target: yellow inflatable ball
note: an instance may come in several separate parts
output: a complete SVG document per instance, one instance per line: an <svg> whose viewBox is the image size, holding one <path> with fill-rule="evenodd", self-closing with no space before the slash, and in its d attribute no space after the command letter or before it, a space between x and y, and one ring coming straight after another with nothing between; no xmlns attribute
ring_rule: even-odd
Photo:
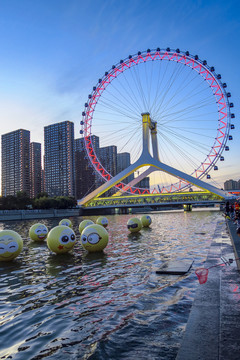
<svg viewBox="0 0 240 360"><path fill-rule="evenodd" d="M96 224L95 224L85 227L81 235L81 242L84 248L89 252L99 252L101 251L107 246L109 237L107 231L103 226Z"/></svg>
<svg viewBox="0 0 240 360"><path fill-rule="evenodd" d="M29 237L34 241L44 241L47 237L48 233L48 229L45 225L40 223L35 223L37 224L32 225L30 229L29 230Z"/></svg>
<svg viewBox="0 0 240 360"><path fill-rule="evenodd" d="M79 230L80 234L81 234L85 227L89 226L90 225L94 224L95 223L91 220L88 219L84 220L79 224Z"/></svg>
<svg viewBox="0 0 240 360"><path fill-rule="evenodd" d="M50 230L47 237L47 244L49 249L54 252L58 254L62 254L70 251L74 246L76 241L76 237L74 232L70 227L63 225L58 225Z"/></svg>
<svg viewBox="0 0 240 360"><path fill-rule="evenodd" d="M59 223L59 225L64 225L69 227L72 228L72 222L68 219L62 219Z"/></svg>
<svg viewBox="0 0 240 360"><path fill-rule="evenodd" d="M22 251L23 245L23 241L21 237L17 232L10 230L3 230L1 231L0 232L0 262L3 261L10 261L17 257L20 253Z"/></svg>
<svg viewBox="0 0 240 360"><path fill-rule="evenodd" d="M151 217L148 215L143 215L141 218L141 222L143 227L149 227L151 225L152 221Z"/></svg>
<svg viewBox="0 0 240 360"><path fill-rule="evenodd" d="M129 219L127 223L128 230L131 232L138 232L142 229L142 225L141 220L135 217L130 219Z"/></svg>
<svg viewBox="0 0 240 360"><path fill-rule="evenodd" d="M105 217L102 216L100 217L96 220L96 224L100 225L106 228L108 225L108 219Z"/></svg>

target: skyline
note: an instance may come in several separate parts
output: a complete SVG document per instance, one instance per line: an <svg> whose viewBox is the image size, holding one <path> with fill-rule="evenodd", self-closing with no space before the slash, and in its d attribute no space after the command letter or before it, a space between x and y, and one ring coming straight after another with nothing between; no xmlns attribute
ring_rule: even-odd
<svg viewBox="0 0 240 360"><path fill-rule="evenodd" d="M124 170L122 163L122 159L120 159L120 163L118 163L118 157L122 155L125 159L128 155L128 164L125 166L129 166L131 164L130 162L131 154L127 152L117 152L117 147L113 146L101 147L100 144L101 139L97 136L93 135L94 140L93 141L94 145L97 140L96 153L101 162L105 169L115 176L120 170L112 172L108 169L108 167L105 163L99 151L102 150L106 151L108 147L110 152L114 151L110 148L116 148L116 158L117 163L116 165L118 169L119 165L121 169ZM41 152L41 143L37 142L32 142L30 141L29 144L30 145L29 152L30 157L35 156L38 162L38 152ZM44 133L49 131L49 129L57 128L66 126L66 123L72 124L74 132L74 123L68 121L64 121L58 123L52 124L44 128ZM12 135L17 136L15 135L20 131L29 133L29 141L31 136L30 130L24 129L17 129L13 131L2 135L6 138L6 136ZM82 137L79 138L75 138L73 139L75 146L74 152L79 151L79 145L76 143L85 139ZM227 190L227 183L230 182L239 183L240 179L235 181L232 179L225 179L223 186L224 190ZM49 148L55 149L55 145L51 146L51 142L49 138L47 142L47 147ZM156 190L155 184L150 184L150 190ZM38 147L36 149L37 153L32 153L32 146ZM41 157L42 162L46 157L46 153L42 153ZM132 175L138 176L140 171L136 170ZM149 185L139 185L137 186L149 188ZM45 170L45 166L43 169L39 161L40 170ZM229 190L238 189L238 187L234 186L236 187L229 188ZM141 181L148 179L148 184L150 179L147 175L146 178ZM123 180L124 184L130 182L130 177L127 182ZM83 160L83 166L87 165ZM89 169L93 168L91 167L89 162ZM10 149L12 144L9 143ZM6 139L5 141L5 147L6 145ZM44 184L45 182L47 180L44 180ZM82 144L81 146L83 151ZM49 167L52 168L52 166ZM97 174L96 177L97 179ZM195 186L197 185L192 185ZM226 189L225 187L226 184Z"/></svg>
<svg viewBox="0 0 240 360"><path fill-rule="evenodd" d="M120 4L116 1L111 1L84 3L77 1L53 1L49 4L45 1L13 1L0 2L0 28L3 35L0 41L2 51L0 72L1 82L0 92L1 118L1 135L20 128L31 130L31 142L43 142L43 127L54 123L69 120L75 123L75 138L81 137L79 133L81 116L88 95L101 76L122 58L148 48L165 47L179 48L183 51L189 50L191 54L198 54L201 59L206 59L222 76L222 81L226 82L232 95L231 100L234 104L235 122L235 129L232 133L233 141L229 143L230 149L229 153L224 153L225 160L214 179L222 183L228 179L238 180L240 176L238 169L239 105L238 87L240 75L237 71L239 49L236 46L240 33L240 19L238 10L240 6L236 0L226 3L222 1L183 1L179 3L175 1L124 1Z"/></svg>

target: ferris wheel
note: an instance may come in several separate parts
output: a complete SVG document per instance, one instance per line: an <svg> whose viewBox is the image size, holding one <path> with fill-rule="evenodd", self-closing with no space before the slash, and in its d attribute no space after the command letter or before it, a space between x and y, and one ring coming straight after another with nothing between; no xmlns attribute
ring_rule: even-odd
<svg viewBox="0 0 240 360"><path fill-rule="evenodd" d="M208 65L206 60L200 60L197 55L193 56L188 51L182 52L178 49L174 50L169 48L163 49L158 48L153 50L149 49L129 56L115 65L100 78L89 95L82 115L81 132L84 136L86 152L93 167L100 177L106 181L110 180L115 174L111 173L103 164L102 160L93 140L93 135L98 136L100 140L100 148L115 145L118 153L130 153L131 163L137 160L142 150L142 121L141 114L149 113L152 120L157 123L158 131L157 136L159 153L161 162L176 168L198 179L211 179L209 172L218 170L217 161L224 161L224 151L229 151L228 140L232 140L232 135L228 132L235 127L231 120L236 117L231 111L234 105L230 101L231 93L227 91L227 85L221 81L221 75L216 73L214 67ZM151 188L128 187L128 192L142 194L154 192L171 192L180 191L190 185L186 182L172 177L163 171L149 175ZM126 188L126 184L122 182L117 184L117 188Z"/></svg>

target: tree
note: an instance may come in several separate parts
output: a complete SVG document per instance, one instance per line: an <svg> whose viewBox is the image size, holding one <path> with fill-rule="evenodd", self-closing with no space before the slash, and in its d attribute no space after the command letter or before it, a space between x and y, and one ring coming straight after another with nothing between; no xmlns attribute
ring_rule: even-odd
<svg viewBox="0 0 240 360"><path fill-rule="evenodd" d="M32 205L32 201L28 195L25 191L18 191L16 195L16 203L17 209L27 209L29 205L30 206Z"/></svg>
<svg viewBox="0 0 240 360"><path fill-rule="evenodd" d="M40 192L40 194L39 192L35 198L47 197L46 198L49 196L47 192Z"/></svg>

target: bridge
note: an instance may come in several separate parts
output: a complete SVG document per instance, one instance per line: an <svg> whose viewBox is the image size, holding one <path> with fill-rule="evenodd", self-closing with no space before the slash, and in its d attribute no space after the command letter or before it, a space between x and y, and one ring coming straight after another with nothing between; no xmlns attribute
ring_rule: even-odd
<svg viewBox="0 0 240 360"><path fill-rule="evenodd" d="M223 197L206 191L194 191L190 192L184 192L159 194L133 195L125 196L103 197L99 197L92 199L85 204L84 207L86 209L117 208L151 207L155 209L162 206L173 206L188 204L201 204L206 205L218 203L223 203L224 201Z"/></svg>
<svg viewBox="0 0 240 360"><path fill-rule="evenodd" d="M152 206L155 208L164 204L167 205L195 204L199 203L203 204L216 203L220 203L235 197L236 196L204 182L198 178L186 174L161 162L159 158L158 147L156 135L157 133L156 122L152 122L149 112L142 114L143 138L143 148L142 153L137 161L86 196L82 199L78 201L78 205L85 209L114 208L122 208L137 207ZM200 189L199 191L188 191L180 192L181 190L175 192L161 193L129 194L125 193L133 185L148 175L157 170L163 171L172 175L183 181ZM149 166L149 168L123 188L116 193L111 197L100 197L107 191L116 186L125 178L143 166ZM149 145L150 135L152 142L152 155L150 152Z"/></svg>

